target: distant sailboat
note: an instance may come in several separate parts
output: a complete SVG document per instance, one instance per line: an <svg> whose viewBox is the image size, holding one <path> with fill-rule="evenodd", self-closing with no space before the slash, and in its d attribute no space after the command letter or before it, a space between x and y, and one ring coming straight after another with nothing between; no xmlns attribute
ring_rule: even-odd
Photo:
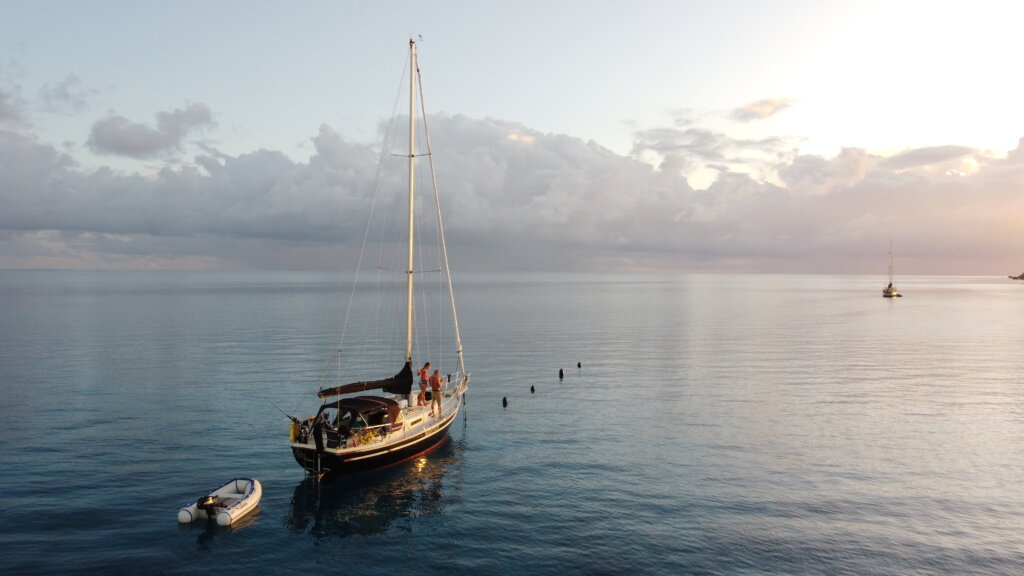
<svg viewBox="0 0 1024 576"><path fill-rule="evenodd" d="M887 298L902 297L902 295L896 288L893 283L893 265L892 242L890 240L889 260L888 281L889 279L888 285L883 290L883 297Z"/></svg>

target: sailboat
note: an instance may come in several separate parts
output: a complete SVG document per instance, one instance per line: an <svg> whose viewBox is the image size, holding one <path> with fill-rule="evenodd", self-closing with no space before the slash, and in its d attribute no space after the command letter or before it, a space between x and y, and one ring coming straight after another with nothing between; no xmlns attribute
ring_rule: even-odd
<svg viewBox="0 0 1024 576"><path fill-rule="evenodd" d="M893 265L892 242L890 241L889 259L888 284L883 290L883 297L887 298L902 297L902 295L896 288L893 283Z"/></svg>
<svg viewBox="0 0 1024 576"><path fill-rule="evenodd" d="M304 419L291 417L290 446L297 463L318 479L379 469L417 458L443 445L462 407L470 376L465 366L438 197L415 41L409 40L409 75L408 150L402 162L408 164L408 197L395 203L394 212L407 211L407 220L400 216L386 219L399 222L394 236L407 235L406 242L382 240L379 246L396 254L398 261L391 270L376 260L376 274L386 274L395 279L391 287L367 289L357 274L351 295L374 293L393 302L402 302L391 307L398 319L390 324L399 334L404 327L404 346L400 346L401 335L390 340L377 334L376 328L389 326L388 322L361 319L372 327L363 326L360 342L355 348L367 355L350 361L343 341L328 366L338 365L338 382L350 382L333 386L325 375L316 396L322 401L316 413ZM415 191L416 159L428 158L434 191L436 241L428 244L438 263L435 269L428 268L423 248L416 244L422 234L417 219L417 205L428 202ZM424 339L436 340L441 332L450 333L452 357L448 370L441 372L439 364L442 345L420 343ZM420 386L414 391L414 351L421 355L417 364L424 360L434 363L430 370L420 369L420 380L427 379L429 391L423 393ZM420 105L426 154L417 155L417 101ZM421 314L430 301L448 310L424 320ZM415 299L417 289L436 288L445 296ZM368 310L387 309L379 304L358 309L357 316L373 316ZM389 374L388 366L401 367L393 376L381 377L381 372ZM385 143L380 157L382 166L387 158ZM437 328L424 326L438 318ZM428 273L437 273L432 281L424 276ZM376 190L371 207L378 202ZM352 312L352 299L346 325Z"/></svg>

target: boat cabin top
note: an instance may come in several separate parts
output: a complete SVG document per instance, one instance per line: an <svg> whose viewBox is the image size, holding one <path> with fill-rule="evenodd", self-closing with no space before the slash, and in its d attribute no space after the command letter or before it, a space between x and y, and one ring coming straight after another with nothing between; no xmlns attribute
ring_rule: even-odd
<svg viewBox="0 0 1024 576"><path fill-rule="evenodd" d="M326 423L336 430L345 430L353 428L378 426L386 424L393 424L400 421L401 409L397 401L389 398L374 396L360 396L349 398L342 398L323 404L318 411L317 419Z"/></svg>

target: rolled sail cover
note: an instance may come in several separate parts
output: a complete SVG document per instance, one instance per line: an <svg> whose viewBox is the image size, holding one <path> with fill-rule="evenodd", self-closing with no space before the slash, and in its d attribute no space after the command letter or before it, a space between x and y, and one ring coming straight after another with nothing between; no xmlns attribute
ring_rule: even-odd
<svg viewBox="0 0 1024 576"><path fill-rule="evenodd" d="M410 362L406 362L402 370L393 377L375 381L369 381L357 382L327 389L320 390L317 395L322 398L371 390L381 389L388 393L403 395L408 395L412 391L413 376Z"/></svg>

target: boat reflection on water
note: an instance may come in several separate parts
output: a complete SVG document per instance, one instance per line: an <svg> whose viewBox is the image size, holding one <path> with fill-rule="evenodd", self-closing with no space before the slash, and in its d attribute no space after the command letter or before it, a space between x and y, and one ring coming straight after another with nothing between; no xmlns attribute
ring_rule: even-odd
<svg viewBox="0 0 1024 576"><path fill-rule="evenodd" d="M450 504L460 482L462 442L452 438L441 447L431 453L409 462L382 470L360 474L354 477L339 477L327 482L318 482L310 475L296 486L292 500L291 512L286 520L286 527L294 533L307 533L315 540L361 535L381 534L393 529L403 529L403 522L413 518L443 515L446 497ZM445 481L456 484L455 488L444 489Z"/></svg>
<svg viewBox="0 0 1024 576"><path fill-rule="evenodd" d="M183 534L197 533L196 544L198 549L202 551L209 551L213 549L213 541L219 536L228 535L256 524L260 516L260 511L258 507L254 512L247 515L229 526L221 526L213 519L186 524L178 524L178 531Z"/></svg>

